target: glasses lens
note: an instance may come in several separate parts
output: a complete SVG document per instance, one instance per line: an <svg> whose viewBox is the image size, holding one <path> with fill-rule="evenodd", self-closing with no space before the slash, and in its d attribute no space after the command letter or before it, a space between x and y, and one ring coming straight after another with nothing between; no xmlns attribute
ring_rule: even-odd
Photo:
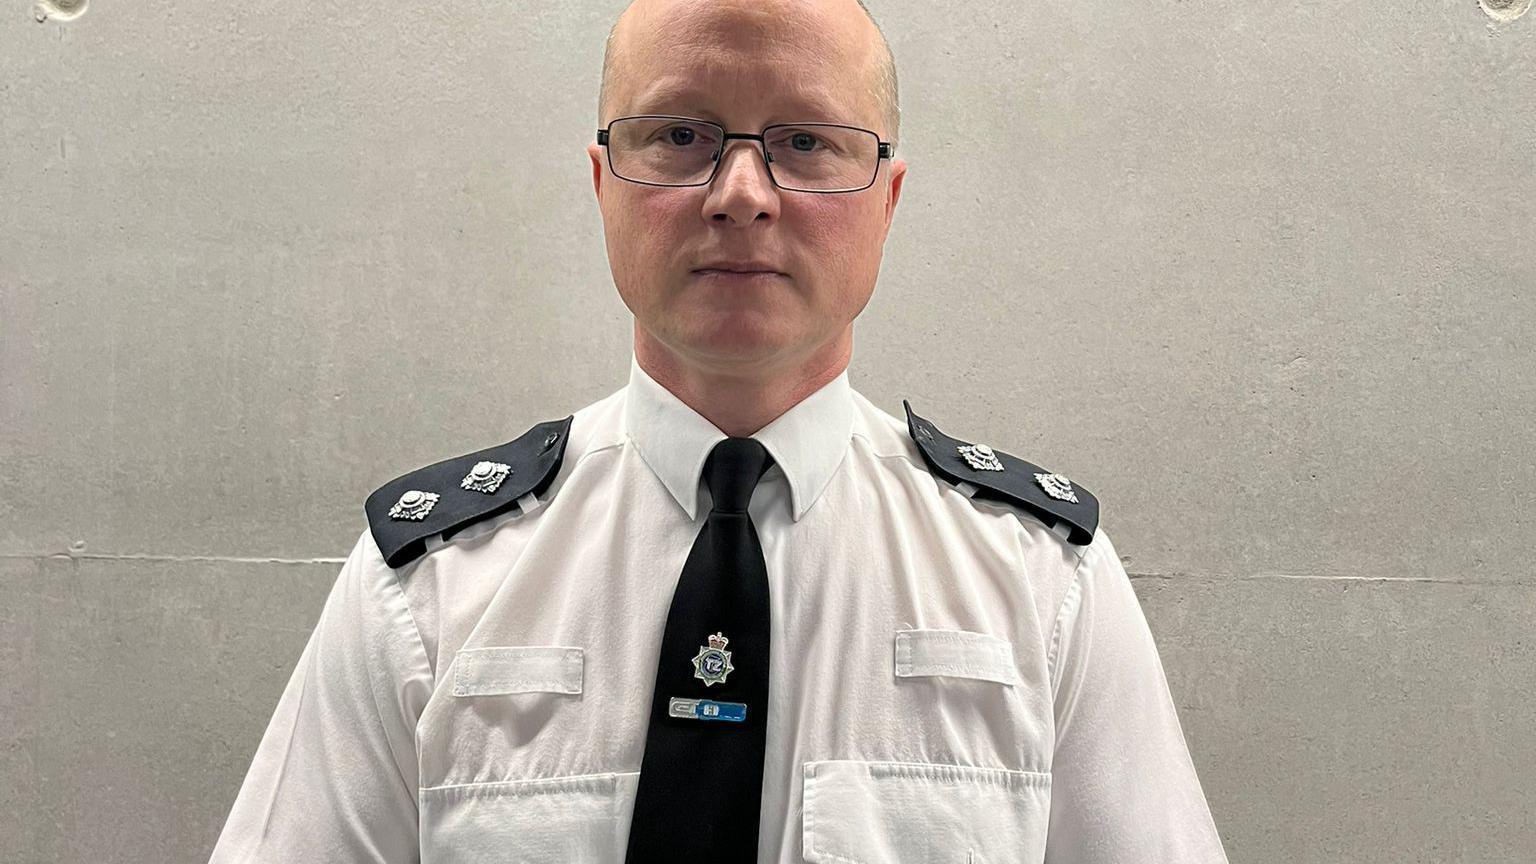
<svg viewBox="0 0 1536 864"><path fill-rule="evenodd" d="M782 187L810 191L834 191L859 189L871 184L878 162L878 137L869 131L822 124L792 124L769 127L765 132L765 147L771 157L774 178Z"/></svg>
<svg viewBox="0 0 1536 864"><path fill-rule="evenodd" d="M613 121L609 127L609 149L613 172L624 178L641 182L671 185L690 185L704 182L710 176L723 136L722 127L706 122L672 118L636 117Z"/></svg>
<svg viewBox="0 0 1536 864"><path fill-rule="evenodd" d="M709 180L725 133L720 126L704 121L657 117L633 117L613 121L609 127L609 148L613 172L626 179L663 185L697 185ZM878 163L878 138L873 132L824 124L806 123L771 126L763 133L775 181L783 188L805 191L848 191L866 187L872 182Z"/></svg>

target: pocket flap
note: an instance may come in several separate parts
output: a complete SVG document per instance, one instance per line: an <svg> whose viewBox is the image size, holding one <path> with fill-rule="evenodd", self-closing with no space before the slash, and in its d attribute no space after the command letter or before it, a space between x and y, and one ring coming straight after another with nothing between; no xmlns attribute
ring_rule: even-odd
<svg viewBox="0 0 1536 864"><path fill-rule="evenodd" d="M987 680L1009 685L1018 684L1020 679L1014 662L1011 642L988 633L960 630L927 629L909 629L895 631L895 674L899 677L926 676L952 676Z"/></svg>
<svg viewBox="0 0 1536 864"><path fill-rule="evenodd" d="M581 693L582 689L584 655L581 647L535 645L531 646L508 646L462 649L455 653L453 691L454 696L496 695L533 692Z"/></svg>
<svg viewBox="0 0 1536 864"><path fill-rule="evenodd" d="M881 862L1035 862L1043 860L1050 808L1051 780L1049 773L945 764L829 760L803 763L803 856L811 864L875 864Z"/></svg>
<svg viewBox="0 0 1536 864"><path fill-rule="evenodd" d="M617 864L623 860L638 783L638 771L475 783L423 788L420 792L420 857L411 859L426 862L496 862L580 864Z"/></svg>

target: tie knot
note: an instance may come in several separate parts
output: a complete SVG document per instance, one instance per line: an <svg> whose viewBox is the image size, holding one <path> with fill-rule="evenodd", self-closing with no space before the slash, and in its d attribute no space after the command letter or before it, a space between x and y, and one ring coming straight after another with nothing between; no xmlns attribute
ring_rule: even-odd
<svg viewBox="0 0 1536 864"><path fill-rule="evenodd" d="M751 437L729 437L714 446L704 466L704 478L714 502L711 512L742 512L746 510L757 482L773 463L773 459L761 443Z"/></svg>

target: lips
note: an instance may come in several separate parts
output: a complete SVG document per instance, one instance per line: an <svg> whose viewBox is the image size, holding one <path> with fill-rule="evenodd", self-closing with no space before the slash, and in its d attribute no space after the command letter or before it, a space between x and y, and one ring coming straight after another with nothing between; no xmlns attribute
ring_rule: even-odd
<svg viewBox="0 0 1536 864"><path fill-rule="evenodd" d="M713 271L742 274L753 273L771 273L783 275L783 271L778 270L775 262L765 260L744 258L742 259L716 259L699 268L695 268L695 272L702 272Z"/></svg>

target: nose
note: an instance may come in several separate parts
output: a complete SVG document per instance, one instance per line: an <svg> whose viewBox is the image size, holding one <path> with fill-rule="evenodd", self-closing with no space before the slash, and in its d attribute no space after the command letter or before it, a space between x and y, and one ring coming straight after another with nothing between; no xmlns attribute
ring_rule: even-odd
<svg viewBox="0 0 1536 864"><path fill-rule="evenodd" d="M716 220L723 219L742 225L754 224L758 218L766 215L771 219L777 216L779 201L776 188L768 171L768 156L764 149L760 158L754 159L753 154L759 152L762 143L746 139L734 139L727 141L718 158L720 162L704 203L706 217ZM748 145L735 150L746 152L733 156L732 144Z"/></svg>
<svg viewBox="0 0 1536 864"><path fill-rule="evenodd" d="M718 158L720 164L713 182L720 185L732 185L743 181L742 176L743 172L757 180L764 186L770 188L774 186L768 167L769 158L762 142L739 139L734 139L726 142ZM732 159L733 152L745 151L746 155ZM759 160L752 158L754 153L761 153ZM756 170L756 164L762 163L762 171Z"/></svg>

